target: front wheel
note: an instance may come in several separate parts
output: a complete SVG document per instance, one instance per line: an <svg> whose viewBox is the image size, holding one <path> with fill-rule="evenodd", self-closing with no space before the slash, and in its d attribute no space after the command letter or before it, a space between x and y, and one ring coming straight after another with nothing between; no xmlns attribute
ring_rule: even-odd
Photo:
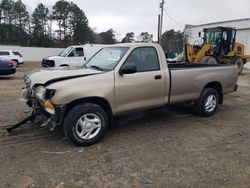
<svg viewBox="0 0 250 188"><path fill-rule="evenodd" d="M106 131L108 126L108 118L106 113L103 108L102 108L98 105L90 103L88 103L84 104L78 105L72 108L65 118L63 128L64 126L64 133L67 139L74 144L78 146L86 146L91 145L97 142L102 138Z"/></svg>
<svg viewBox="0 0 250 188"><path fill-rule="evenodd" d="M15 67L18 67L19 63L18 60L13 60L15 63Z"/></svg>
<svg viewBox="0 0 250 188"><path fill-rule="evenodd" d="M213 115L216 111L218 106L219 98L219 96L218 91L212 88L205 88L202 93L200 97L196 102L195 100L194 108L197 113L201 116L203 116L205 117Z"/></svg>

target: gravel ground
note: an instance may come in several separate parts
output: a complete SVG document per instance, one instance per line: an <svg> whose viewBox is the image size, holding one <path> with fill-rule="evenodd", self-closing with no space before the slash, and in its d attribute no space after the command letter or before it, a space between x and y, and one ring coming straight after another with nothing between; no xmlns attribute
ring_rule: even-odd
<svg viewBox="0 0 250 188"><path fill-rule="evenodd" d="M57 188L70 187L198 187L233 187L250 187L250 70L245 69L239 79L240 86L238 91L225 97L224 103L213 117L203 118L197 116L192 112L192 107L187 105L177 106L169 110L156 110L119 118L116 123L100 143L86 148L77 148L68 143L59 127L54 133L29 123L10 134L5 131L6 125L13 124L28 115L27 108L24 102L20 101L20 90L23 85L22 76L40 65L35 63L28 63L18 69L17 74L13 76L0 78L0 187L53 187Z"/></svg>

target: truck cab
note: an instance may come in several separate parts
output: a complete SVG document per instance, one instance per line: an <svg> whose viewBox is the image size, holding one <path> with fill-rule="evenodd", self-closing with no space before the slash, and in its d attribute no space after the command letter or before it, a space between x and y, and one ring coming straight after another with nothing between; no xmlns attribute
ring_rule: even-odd
<svg viewBox="0 0 250 188"><path fill-rule="evenodd" d="M68 66L75 67L79 67L85 64L87 60L91 57L102 48L106 45L101 45L85 44L87 45L70 46L65 49L57 55L52 57L44 58L42 61L42 67L63 67Z"/></svg>

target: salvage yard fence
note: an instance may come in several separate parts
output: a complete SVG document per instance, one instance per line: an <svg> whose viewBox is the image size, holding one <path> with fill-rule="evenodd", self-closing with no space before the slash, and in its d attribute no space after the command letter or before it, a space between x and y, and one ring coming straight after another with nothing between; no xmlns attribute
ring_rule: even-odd
<svg viewBox="0 0 250 188"><path fill-rule="evenodd" d="M50 56L53 56L58 54L64 49L62 48L50 48L32 47L22 47L18 46L4 45L0 45L0 50L6 50L19 51L23 56L24 61L37 61L41 62L43 58ZM244 67L250 69L250 63L248 63Z"/></svg>
<svg viewBox="0 0 250 188"><path fill-rule="evenodd" d="M62 48L50 48L32 47L22 47L18 46L4 45L0 45L0 50L6 50L19 51L23 56L24 61L42 61L42 59L49 56L53 56L56 55L64 49Z"/></svg>

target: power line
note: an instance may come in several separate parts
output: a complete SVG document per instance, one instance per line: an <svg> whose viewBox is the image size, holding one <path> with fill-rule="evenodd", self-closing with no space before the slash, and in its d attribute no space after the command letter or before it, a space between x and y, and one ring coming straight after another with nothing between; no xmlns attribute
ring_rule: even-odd
<svg viewBox="0 0 250 188"><path fill-rule="evenodd" d="M179 23L168 14L164 8L164 12L168 18L172 20L175 24L184 29L185 27L181 24Z"/></svg>

